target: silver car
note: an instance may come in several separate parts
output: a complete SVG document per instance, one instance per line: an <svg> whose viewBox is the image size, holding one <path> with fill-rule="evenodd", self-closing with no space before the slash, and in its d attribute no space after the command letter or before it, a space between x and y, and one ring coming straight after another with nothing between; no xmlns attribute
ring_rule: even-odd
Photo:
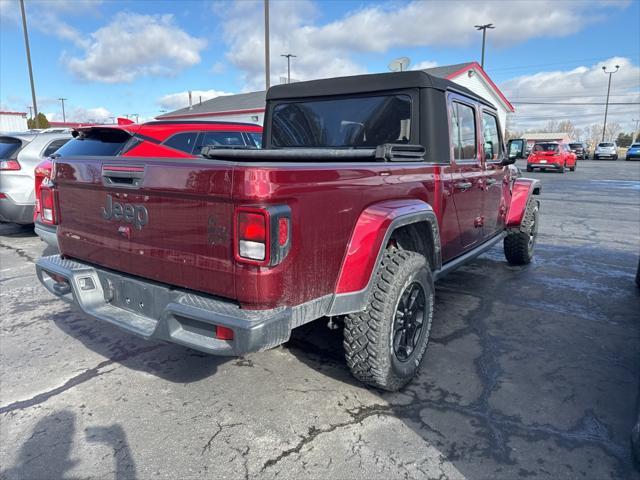
<svg viewBox="0 0 640 480"><path fill-rule="evenodd" d="M599 142L594 152L594 160L603 159L608 159L617 160L618 158L617 147L616 142Z"/></svg>
<svg viewBox="0 0 640 480"><path fill-rule="evenodd" d="M35 199L35 178L34 169L41 160L51 155L59 148L72 138L70 129L52 129L48 130L14 133L0 133L0 221L27 224L33 223Z"/></svg>

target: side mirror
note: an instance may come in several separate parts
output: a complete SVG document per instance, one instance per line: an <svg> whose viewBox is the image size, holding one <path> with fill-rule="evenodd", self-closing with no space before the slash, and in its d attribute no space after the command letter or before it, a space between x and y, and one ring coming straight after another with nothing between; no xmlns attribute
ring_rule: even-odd
<svg viewBox="0 0 640 480"><path fill-rule="evenodd" d="M523 139L512 139L508 141L508 158L513 160L515 163L515 159L524 158L525 151L526 147L526 141Z"/></svg>

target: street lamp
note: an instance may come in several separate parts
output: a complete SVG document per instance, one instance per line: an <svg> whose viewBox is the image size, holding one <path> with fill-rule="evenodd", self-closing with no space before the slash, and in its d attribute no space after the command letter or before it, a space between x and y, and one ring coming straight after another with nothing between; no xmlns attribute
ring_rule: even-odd
<svg viewBox="0 0 640 480"><path fill-rule="evenodd" d="M619 65L615 65L615 70L607 71L607 67L603 65L602 69L604 73L609 75L608 82L608 88L607 92L605 112L603 129L602 136L602 142L606 141L605 140L605 136L607 119L608 109L609 98L610 94L611 80L612 75L618 71L620 67Z"/></svg>
<svg viewBox="0 0 640 480"><path fill-rule="evenodd" d="M63 123L66 123L66 119L64 103L67 99L65 98L58 98L58 100L60 100L62 105Z"/></svg>
<svg viewBox="0 0 640 480"><path fill-rule="evenodd" d="M482 49L481 66L484 70L485 47L486 35L486 30L489 29L493 29L496 27L492 24L486 24L482 25L475 25L476 30L478 30L478 31L482 30L483 34L482 43Z"/></svg>
<svg viewBox="0 0 640 480"><path fill-rule="evenodd" d="M289 84L291 79L290 74L290 61L291 57L295 57L297 56L289 53L287 54L283 54L279 55L282 57L286 57L287 59L287 83Z"/></svg>
<svg viewBox="0 0 640 480"><path fill-rule="evenodd" d="M35 128L37 129L40 127L39 122L34 82L31 59L28 33L26 20L26 16L24 4L24 0L20 0L20 4L23 28L24 37L30 82L33 106L34 112Z"/></svg>

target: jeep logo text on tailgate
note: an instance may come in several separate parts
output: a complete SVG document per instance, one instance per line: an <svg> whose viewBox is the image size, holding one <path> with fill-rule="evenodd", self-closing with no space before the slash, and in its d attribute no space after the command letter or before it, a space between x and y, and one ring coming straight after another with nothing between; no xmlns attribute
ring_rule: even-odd
<svg viewBox="0 0 640 480"><path fill-rule="evenodd" d="M143 226L148 223L148 211L143 205L139 205L114 201L111 195L107 195L106 200L106 206L102 208L102 217L107 220L123 220L134 225L136 229L141 230Z"/></svg>

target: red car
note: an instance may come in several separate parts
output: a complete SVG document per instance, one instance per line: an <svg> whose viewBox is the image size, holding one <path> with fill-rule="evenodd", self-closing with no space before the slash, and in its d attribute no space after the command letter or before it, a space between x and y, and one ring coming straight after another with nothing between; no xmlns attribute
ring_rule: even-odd
<svg viewBox="0 0 640 480"><path fill-rule="evenodd" d="M576 154L572 152L568 144L561 142L550 142L548 143L539 143L535 144L527 160L527 172L532 172L534 168L542 170L553 169L563 173L567 167L572 171L575 171L577 164L577 158Z"/></svg>
<svg viewBox="0 0 640 480"><path fill-rule="evenodd" d="M78 156L101 156L191 158L199 155L203 147L211 145L248 148L260 148L262 141L262 127L254 124L242 123L195 121L153 121L142 124L136 124L89 126L76 129L73 133L74 138L55 152L55 157ZM36 202L34 210L35 232L50 245L57 246L56 229L51 217L51 209L45 209L45 217L41 211L42 200L41 195L43 181L50 178L52 166L51 158L47 158L35 167L35 190ZM50 202L50 192L45 192L44 202Z"/></svg>

